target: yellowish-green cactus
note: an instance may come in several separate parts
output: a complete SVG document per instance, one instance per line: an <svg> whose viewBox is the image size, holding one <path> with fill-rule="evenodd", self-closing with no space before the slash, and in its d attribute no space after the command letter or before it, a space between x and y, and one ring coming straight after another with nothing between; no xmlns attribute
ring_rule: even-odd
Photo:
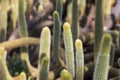
<svg viewBox="0 0 120 80"><path fill-rule="evenodd" d="M65 22L63 26L63 29L64 41L66 54L65 55L66 61L67 69L72 75L72 77L75 77L75 72L74 59L74 55L73 42L72 38L71 27L69 23Z"/></svg>
<svg viewBox="0 0 120 80"><path fill-rule="evenodd" d="M83 80L84 78L84 59L83 48L81 40L77 39L75 42L76 54L76 80Z"/></svg>
<svg viewBox="0 0 120 80"><path fill-rule="evenodd" d="M63 69L60 74L60 76L61 80L73 80L72 76L67 70Z"/></svg>
<svg viewBox="0 0 120 80"><path fill-rule="evenodd" d="M39 60L38 61L39 76L38 76L38 80L41 80L42 79L42 80L47 80L48 79L48 73L47 73L49 69L49 67L50 65L49 64L50 64L50 44L51 44L51 34L50 34L50 31L48 27L46 27L42 29L42 32L41 31L40 50L39 50ZM41 76L42 73L44 73L44 71L45 71L45 73L44 76ZM44 69L44 66L46 66L45 69ZM42 67L44 70L42 71ZM47 78L45 79L45 75ZM45 56L47 56L45 57ZM47 59L46 58L47 57ZM43 65L45 65L43 66ZM45 69L47 69L45 70ZM47 72L46 71L47 70Z"/></svg>
<svg viewBox="0 0 120 80"><path fill-rule="evenodd" d="M22 72L21 71L19 78L19 80L27 80L26 77L26 73Z"/></svg>
<svg viewBox="0 0 120 80"><path fill-rule="evenodd" d="M107 80L108 76L109 67L110 55L110 51L111 47L112 39L110 35L111 34L104 34L102 39L99 53L96 63L95 67L94 72L93 80Z"/></svg>

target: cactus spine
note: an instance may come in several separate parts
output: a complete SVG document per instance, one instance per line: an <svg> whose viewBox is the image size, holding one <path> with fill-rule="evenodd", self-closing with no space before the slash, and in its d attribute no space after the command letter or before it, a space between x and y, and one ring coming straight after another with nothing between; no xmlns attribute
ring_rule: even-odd
<svg viewBox="0 0 120 80"><path fill-rule="evenodd" d="M83 48L81 40L77 39L75 42L76 54L76 80L83 80L84 78L84 59Z"/></svg>
<svg viewBox="0 0 120 80"><path fill-rule="evenodd" d="M104 0L97 0L96 3L96 8L95 21L95 36L94 49L94 55L95 53L94 57L94 61L96 61L98 54L98 53L100 46L100 42L102 38L103 32L103 28L104 24L103 26L104 22Z"/></svg>
<svg viewBox="0 0 120 80"><path fill-rule="evenodd" d="M75 72L74 59L74 55L73 42L72 37L70 24L66 22L65 22L63 26L63 29L64 41L66 54L65 55L66 61L67 69L72 75L72 77L75 77Z"/></svg>
<svg viewBox="0 0 120 80"><path fill-rule="evenodd" d="M44 68L42 65L45 65L47 69L47 73L49 69L49 64L51 63L49 62L50 61L50 44L51 44L51 35L50 35L50 31L48 27L46 27L42 29L42 32L41 32L40 51L39 51L39 61L38 61L38 69L39 69L40 73L39 73L38 80L41 80L41 75L42 75L42 73L44 73L44 70L41 70L42 67ZM48 58L48 60L46 60L45 56ZM44 58L45 58L45 61ZM48 74L46 76L47 76ZM43 60L43 61L42 60ZM47 62L47 63L46 62ZM46 71L45 71L46 72ZM46 74L46 73L45 74ZM44 76L43 77L44 77ZM44 79L43 79L44 80Z"/></svg>
<svg viewBox="0 0 120 80"><path fill-rule="evenodd" d="M102 40L101 39L101 44L99 53L96 63L94 73L93 80L107 80L108 76L109 64L110 56L110 52L112 40L111 36L108 34L104 34Z"/></svg>

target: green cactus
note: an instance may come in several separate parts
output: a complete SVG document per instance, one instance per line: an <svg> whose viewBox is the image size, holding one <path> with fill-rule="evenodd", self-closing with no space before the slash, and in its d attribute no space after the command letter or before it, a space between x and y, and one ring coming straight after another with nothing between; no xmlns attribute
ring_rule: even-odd
<svg viewBox="0 0 120 80"><path fill-rule="evenodd" d="M63 69L60 74L60 76L61 80L73 80L72 76L67 70Z"/></svg>
<svg viewBox="0 0 120 80"><path fill-rule="evenodd" d="M56 11L55 10L53 14L54 18L54 27L53 31L54 29L53 34L53 55L52 55L55 61L55 63L59 62L59 60L60 54L59 56L60 52L59 54L60 50L59 52L60 43L60 39L61 29L61 25L59 15L60 14Z"/></svg>
<svg viewBox="0 0 120 80"><path fill-rule="evenodd" d="M50 62L49 63L50 59L50 48L51 40L51 36L50 31L48 27L46 27L42 29L41 36L40 45L39 54L38 67L38 68L40 72L39 73L38 80L40 80L41 78L41 69L42 67L45 68L41 65L45 65L47 69L48 72L49 68L50 64L49 66ZM42 79L44 80L44 78L46 77L42 76L43 78ZM44 60L45 55L48 59L45 58ZM47 80L49 78L45 79ZM42 61L43 59L43 63ZM44 62L45 60L45 64ZM47 62L47 63L46 64L46 62ZM44 71L43 70L43 72L44 72Z"/></svg>
<svg viewBox="0 0 120 80"><path fill-rule="evenodd" d="M77 39L75 42L76 54L76 80L83 80L84 78L84 59L83 48L81 40Z"/></svg>
<svg viewBox="0 0 120 80"><path fill-rule="evenodd" d="M75 43L75 41L79 36L79 20L78 22L79 18L78 20L79 16L79 9L78 11L79 7L78 9L79 4L78 0L72 0L72 31L73 39L73 43Z"/></svg>
<svg viewBox="0 0 120 80"><path fill-rule="evenodd" d="M62 20L62 16L63 6L63 0L56 0L56 12L57 10L60 16L61 21Z"/></svg>
<svg viewBox="0 0 120 80"><path fill-rule="evenodd" d="M104 19L104 0L97 0L96 3L96 8L95 21L95 36L94 49L94 55L95 53L94 57L94 61L96 61L98 54L98 53L100 46L100 42L102 38L103 33Z"/></svg>
<svg viewBox="0 0 120 80"><path fill-rule="evenodd" d="M96 63L95 67L94 72L93 80L107 80L108 76L109 66L110 55L110 51L111 47L112 39L110 35L111 34L104 34L102 40L101 39L101 44L99 53Z"/></svg>
<svg viewBox="0 0 120 80"><path fill-rule="evenodd" d="M49 67L49 58L46 56L42 58L41 62L41 66L39 74L39 79L37 80L48 80Z"/></svg>
<svg viewBox="0 0 120 80"><path fill-rule="evenodd" d="M65 22L63 26L63 29L64 41L66 54L65 55L66 61L67 69L72 75L72 77L75 77L75 70L74 59L74 55L73 42L72 37L71 28L69 23Z"/></svg>

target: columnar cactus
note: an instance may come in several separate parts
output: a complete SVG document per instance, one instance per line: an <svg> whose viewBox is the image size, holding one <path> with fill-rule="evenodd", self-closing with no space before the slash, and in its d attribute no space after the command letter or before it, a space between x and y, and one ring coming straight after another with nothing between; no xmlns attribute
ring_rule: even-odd
<svg viewBox="0 0 120 80"><path fill-rule="evenodd" d="M21 72L19 78L19 80L28 80L26 78L26 74L23 72Z"/></svg>
<svg viewBox="0 0 120 80"><path fill-rule="evenodd" d="M56 12L57 10L60 16L61 21L62 20L62 16L63 6L63 0L56 0Z"/></svg>
<svg viewBox="0 0 120 80"><path fill-rule="evenodd" d="M61 80L72 80L73 79L72 76L67 70L63 69L60 74Z"/></svg>
<svg viewBox="0 0 120 80"><path fill-rule="evenodd" d="M110 63L109 65L110 56L110 52L112 40L111 36L108 34L104 34L102 39L99 53L96 63L95 67L94 72L93 80L107 80L108 76L109 67Z"/></svg>
<svg viewBox="0 0 120 80"><path fill-rule="evenodd" d="M94 55L95 53L94 57L94 61L96 61L98 54L98 53L100 46L100 42L102 38L103 33L104 19L104 0L96 0L96 8L95 21L95 36L94 49Z"/></svg>
<svg viewBox="0 0 120 80"><path fill-rule="evenodd" d="M72 0L72 31L73 39L73 43L75 43L75 41L79 36L79 20L78 22L79 18L78 20L79 16L79 7L78 9L79 4L78 0Z"/></svg>
<svg viewBox="0 0 120 80"><path fill-rule="evenodd" d="M59 49L60 45L60 40L61 28L61 24L59 16L59 13L56 11L55 10L53 14L54 18L54 26L52 27L54 27L53 31L54 29L53 34L53 53L52 57L53 55L55 59L53 59L57 62L55 63L59 62L59 53L60 55L59 51L60 53Z"/></svg>
<svg viewBox="0 0 120 80"><path fill-rule="evenodd" d="M49 59L46 55L45 57L43 57L41 61L41 65L39 75L40 73L39 78L40 76L39 80L48 80L49 67Z"/></svg>
<svg viewBox="0 0 120 80"><path fill-rule="evenodd" d="M66 54L65 55L66 61L67 69L72 75L72 77L75 77L75 72L74 59L74 55L73 42L72 37L71 28L69 23L65 22L63 26L63 29L64 41Z"/></svg>
<svg viewBox="0 0 120 80"><path fill-rule="evenodd" d="M84 59L83 48L81 40L77 39L75 42L76 56L76 80L83 80L84 78Z"/></svg>
<svg viewBox="0 0 120 80"><path fill-rule="evenodd" d="M6 40L6 36L7 26L7 18L8 18L7 14L9 7L9 0L1 0L0 9L0 42L2 42Z"/></svg>
<svg viewBox="0 0 120 80"><path fill-rule="evenodd" d="M40 41L39 61L38 61L39 76L38 76L38 80L41 80L41 77L44 77L45 75L44 76L42 76L42 73L44 73L45 72L46 76L48 76L48 73L47 73L49 69L50 66L49 64L51 63L49 62L50 61L50 44L51 44L51 34L50 34L50 31L48 27L46 27L42 29L42 32L41 32L41 40ZM45 65L46 67L45 67L47 69L47 72L46 72L46 70L44 69L43 71L41 68L44 68L44 66L41 65ZM43 80L47 80L47 78L46 79L42 78ZM46 56L46 57L45 57ZM47 58L46 58L47 57ZM44 70L45 70L45 71Z"/></svg>

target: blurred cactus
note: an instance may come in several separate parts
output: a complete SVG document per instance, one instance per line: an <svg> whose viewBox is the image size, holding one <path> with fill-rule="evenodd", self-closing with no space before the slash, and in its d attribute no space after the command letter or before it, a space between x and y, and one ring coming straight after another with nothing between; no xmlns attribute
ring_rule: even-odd
<svg viewBox="0 0 120 80"><path fill-rule="evenodd" d="M15 30L16 26L17 26L18 16L18 6L19 0L11 0L10 4L11 6L11 15L12 25L11 29L12 27L11 31Z"/></svg>
<svg viewBox="0 0 120 80"><path fill-rule="evenodd" d="M81 1L76 0L72 0L72 27L70 28L72 28L73 42L74 44L75 42L75 41L79 36L79 20L78 22L79 18L79 7L78 9L79 3ZM73 44L73 46L74 46L74 45Z"/></svg>
<svg viewBox="0 0 120 80"><path fill-rule="evenodd" d="M72 76L67 70L63 69L60 74L61 80L73 80Z"/></svg>
<svg viewBox="0 0 120 80"><path fill-rule="evenodd" d="M9 8L9 0L1 0L0 7L0 42L2 42L6 40L6 39L7 33L6 35L7 31L7 21L8 17L7 13Z"/></svg>
<svg viewBox="0 0 120 80"><path fill-rule="evenodd" d="M80 0L79 5L80 16L83 16L86 6L86 0Z"/></svg>
<svg viewBox="0 0 120 80"><path fill-rule="evenodd" d="M48 80L49 67L49 59L46 55L45 57L43 57L41 61L41 65L39 75L39 79L37 80Z"/></svg>
<svg viewBox="0 0 120 80"><path fill-rule="evenodd" d="M61 21L62 20L62 16L63 8L63 0L56 0L56 10L59 14L60 16Z"/></svg>
<svg viewBox="0 0 120 80"><path fill-rule="evenodd" d="M108 72L110 64L109 65L110 56L110 52L112 41L112 39L110 35L108 34L104 34L102 40L101 39L101 44L99 53L96 63L95 67L94 72L93 80L107 80L108 76Z"/></svg>
<svg viewBox="0 0 120 80"><path fill-rule="evenodd" d="M74 58L74 53L73 42L72 38L71 27L69 23L65 22L63 26L63 29L64 41L66 54L65 55L66 61L67 69L72 75L72 77L75 77L75 71Z"/></svg>
<svg viewBox="0 0 120 80"><path fill-rule="evenodd" d="M48 27L44 27L46 28L43 28L41 34L40 47L39 56L38 65L39 73L38 80L47 80L48 78L48 73L50 65L50 61L49 63L50 59L50 51L51 37L50 31Z"/></svg>
<svg viewBox="0 0 120 80"><path fill-rule="evenodd" d="M59 13L56 11L55 10L53 14L54 18L54 27L53 31L54 29L53 34L53 55L52 55L55 61L55 63L59 62L60 53L59 49L60 45L60 41L61 27L61 21L60 23Z"/></svg>
<svg viewBox="0 0 120 80"><path fill-rule="evenodd" d="M75 42L76 54L76 80L83 80L84 78L84 57L83 48L81 40L77 39Z"/></svg>
<svg viewBox="0 0 120 80"><path fill-rule="evenodd" d="M23 72L21 72L20 77L19 75L20 80L26 80L26 74Z"/></svg>
<svg viewBox="0 0 120 80"><path fill-rule="evenodd" d="M103 33L104 19L104 2L106 1L102 0L97 0L96 3L96 8L95 21L95 36L94 49L94 55L95 53L94 57L94 61L96 61L98 54L98 53L100 46L100 42L102 38Z"/></svg>

